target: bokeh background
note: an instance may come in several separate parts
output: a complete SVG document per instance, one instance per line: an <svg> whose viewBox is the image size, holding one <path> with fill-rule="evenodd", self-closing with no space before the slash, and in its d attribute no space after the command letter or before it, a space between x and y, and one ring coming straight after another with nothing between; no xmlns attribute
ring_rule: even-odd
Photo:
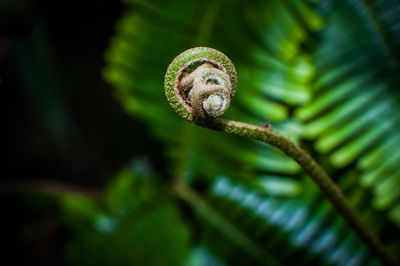
<svg viewBox="0 0 400 266"><path fill-rule="evenodd" d="M365 265L380 265L379 261L354 234L296 163L268 145L199 128L179 118L168 105L163 93L163 76L168 65L177 54L194 46L209 46L224 51L236 65L239 76L238 91L225 117L261 125L269 123L273 129L292 139L310 152L330 174L365 220L395 256L399 257L400 252L400 139L399 134L400 2L396 0L310 0L232 1L216 0L188 1L170 0L78 1L58 2L42 0L8 0L0 2L0 72L2 153L0 183L2 258L12 265Z"/></svg>
<svg viewBox="0 0 400 266"><path fill-rule="evenodd" d="M1 253L14 265L60 265L63 261L63 245L67 234L60 226L58 207L54 203L54 198L45 198L46 193L57 197L65 191L94 194L99 193L107 183L111 176L127 165L135 158L151 162L153 167L162 173L166 165L160 151L160 144L147 136L144 124L128 116L113 98L111 87L104 81L101 71L105 64L103 54L115 29L114 25L126 7L117 1L94 1L90 3L79 1L62 2L46 1L14 1L3 1L0 5L1 36L0 41L0 68L2 139L3 158L1 164L1 205L3 210L2 231L6 247ZM38 195L25 194L26 189L28 193L38 190ZM17 193L21 188L23 192Z"/></svg>

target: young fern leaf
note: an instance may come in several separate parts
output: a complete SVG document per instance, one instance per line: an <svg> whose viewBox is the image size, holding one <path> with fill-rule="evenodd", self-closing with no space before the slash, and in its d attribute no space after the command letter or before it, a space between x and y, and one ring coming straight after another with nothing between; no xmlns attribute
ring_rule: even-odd
<svg viewBox="0 0 400 266"><path fill-rule="evenodd" d="M381 260L385 265L397 265L394 260L377 237L372 232L351 205L339 188L319 165L312 159L310 155L290 140L267 128L235 121L216 118L224 113L229 106L231 99L235 94L237 83L237 75L234 65L226 55L215 49L204 47L197 47L185 51L176 57L168 67L164 80L165 93L170 104L178 114L187 120L203 127L239 136L243 136L262 141L275 146L297 162L319 187L354 231Z"/></svg>
<svg viewBox="0 0 400 266"><path fill-rule="evenodd" d="M199 122L208 117L214 117L222 115L228 109L231 98L234 96L237 84L237 74L234 66L227 56L217 50L205 47L198 47L189 49L177 56L168 68L165 78L165 92L169 102L179 115L192 122L200 118Z"/></svg>

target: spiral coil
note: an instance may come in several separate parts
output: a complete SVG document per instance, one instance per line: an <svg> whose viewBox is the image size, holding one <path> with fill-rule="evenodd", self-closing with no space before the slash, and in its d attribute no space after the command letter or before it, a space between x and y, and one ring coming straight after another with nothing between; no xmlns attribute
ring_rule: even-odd
<svg viewBox="0 0 400 266"><path fill-rule="evenodd" d="M190 121L194 121L200 119L214 118L223 114L228 108L236 90L237 80L237 76L235 68L233 64L226 55L219 51L208 47L197 47L186 50L176 57L168 67L165 77L164 85L167 98L172 107L176 110L178 114Z"/></svg>

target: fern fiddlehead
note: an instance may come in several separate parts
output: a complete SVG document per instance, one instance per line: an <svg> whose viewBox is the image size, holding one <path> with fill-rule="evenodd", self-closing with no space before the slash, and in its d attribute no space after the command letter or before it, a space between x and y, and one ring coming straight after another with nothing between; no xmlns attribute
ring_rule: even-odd
<svg viewBox="0 0 400 266"><path fill-rule="evenodd" d="M222 115L229 106L231 98L234 96L237 82L237 76L235 68L232 62L222 53L214 49L203 47L198 47L187 50L176 57L168 69L165 78L166 95L170 103L179 115L192 122L210 117L216 117Z"/></svg>
<svg viewBox="0 0 400 266"><path fill-rule="evenodd" d="M225 112L229 106L231 100L235 93L237 84L237 75L234 65L226 55L215 49L204 47L196 47L185 51L177 56L168 67L164 80L165 93L170 104L177 113L187 120L203 127L239 136L244 136L265 142L276 147L296 161L318 186L354 231L381 260L385 265L397 265L382 243L373 233L351 205L339 188L319 165L312 159L310 155L290 140L267 128L240 122L216 118Z"/></svg>

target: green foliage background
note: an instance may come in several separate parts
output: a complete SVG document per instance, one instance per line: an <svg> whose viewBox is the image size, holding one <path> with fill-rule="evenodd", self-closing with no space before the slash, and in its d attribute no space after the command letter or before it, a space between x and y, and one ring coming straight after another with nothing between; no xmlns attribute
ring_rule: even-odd
<svg viewBox="0 0 400 266"><path fill-rule="evenodd" d="M295 265L379 265L379 261L354 234L296 163L279 151L263 143L226 135L195 126L181 119L167 103L163 89L163 78L167 67L174 57L184 50L196 46L208 46L223 51L235 64L239 76L237 93L225 117L259 125L270 123L273 129L300 144L327 170L368 224L399 259L400 241L400 140L399 129L400 13L400 2L396 0L290 0L250 1L196 0L192 1L166 0L124 0L126 11L118 22L105 56L104 78L113 88L114 95L126 112L143 123L151 136L162 144L160 152L168 159L166 172L156 171L142 159L135 159L111 179L104 192L97 194L63 192L52 197L64 228L70 236L66 241L63 255L67 265ZM183 183L183 190L176 189Z"/></svg>
<svg viewBox="0 0 400 266"><path fill-rule="evenodd" d="M231 264L242 265L249 262L249 256L256 263L319 263L359 265L376 262L371 255L327 203L295 163L281 153L264 144L225 135L196 127L180 119L169 107L164 98L161 86L166 66L180 52L193 46L209 46L219 49L229 56L237 67L239 78L238 93L225 117L261 125L270 121L273 129L296 141L308 149L329 172L364 218L394 251L399 248L396 234L400 223L399 211L400 173L397 166L400 143L397 122L399 118L398 77L399 65L396 15L399 5L396 1L253 1L249 2L229 1L179 1L155 2L127 1L132 7L118 23L117 32L106 55L108 63L103 75L116 89L115 94L127 112L145 121L151 134L165 143L165 152L171 161L170 178L182 179L193 184L201 183L209 187L208 192L198 191L207 207L207 211L197 210L201 217L200 243L218 256L221 261ZM213 222L213 215L217 215L223 222ZM226 222L234 232L222 229ZM189 203L196 210L197 204Z"/></svg>

